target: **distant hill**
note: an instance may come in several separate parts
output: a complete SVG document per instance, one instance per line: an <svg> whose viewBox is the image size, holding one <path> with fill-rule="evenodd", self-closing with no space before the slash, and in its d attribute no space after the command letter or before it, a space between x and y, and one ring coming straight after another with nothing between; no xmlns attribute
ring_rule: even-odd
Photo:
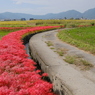
<svg viewBox="0 0 95 95"><path fill-rule="evenodd" d="M83 13L83 17L90 19L95 19L95 8L91 9L90 9L86 11Z"/></svg>
<svg viewBox="0 0 95 95"><path fill-rule="evenodd" d="M67 19L74 18L75 19L79 18L83 17L81 18L91 19L95 19L95 8L91 9L90 9L86 11L83 13L81 13L75 10L71 10L64 12L57 13L55 14L51 13L44 15L36 15L21 13L12 13L10 12L0 13L0 19L19 19L24 18L28 20L31 18L38 19Z"/></svg>

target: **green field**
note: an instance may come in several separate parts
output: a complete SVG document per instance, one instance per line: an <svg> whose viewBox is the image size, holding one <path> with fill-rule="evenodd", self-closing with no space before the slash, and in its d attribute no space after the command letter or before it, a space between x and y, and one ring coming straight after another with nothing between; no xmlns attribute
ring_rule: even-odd
<svg viewBox="0 0 95 95"><path fill-rule="evenodd" d="M49 20L34 20L20 21L0 21L0 27L25 27L38 26L49 26L53 25L51 26L56 25L64 25L66 27L76 27L82 25L90 25L95 24L95 20L72 20L68 19L66 20L62 19L58 19L54 20L55 19L51 19Z"/></svg>
<svg viewBox="0 0 95 95"><path fill-rule="evenodd" d="M0 39L4 36L12 32L19 30L20 29L8 29L6 30L5 28L4 30L0 30Z"/></svg>
<svg viewBox="0 0 95 95"><path fill-rule="evenodd" d="M92 27L85 27L72 29L61 31L58 33L59 40L60 38L61 40L66 42L77 47L86 51L88 51L93 54L95 54L95 26L90 26Z"/></svg>

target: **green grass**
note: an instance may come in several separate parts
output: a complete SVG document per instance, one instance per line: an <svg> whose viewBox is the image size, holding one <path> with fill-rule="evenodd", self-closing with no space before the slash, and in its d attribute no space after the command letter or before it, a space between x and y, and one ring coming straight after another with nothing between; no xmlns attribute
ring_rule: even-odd
<svg viewBox="0 0 95 95"><path fill-rule="evenodd" d="M86 60L81 58L79 58L75 56L68 55L64 57L66 58L63 60L70 64L76 65L78 67L82 70L89 70L92 66L93 68L93 64L92 64Z"/></svg>
<svg viewBox="0 0 95 95"><path fill-rule="evenodd" d="M66 56L64 60L70 64L75 64L76 58L75 56L68 56L70 55Z"/></svg>
<svg viewBox="0 0 95 95"><path fill-rule="evenodd" d="M63 56L65 53L66 55L66 53L68 50L64 48L59 48L55 51L60 55L58 56Z"/></svg>
<svg viewBox="0 0 95 95"><path fill-rule="evenodd" d="M77 47L86 51L88 51L93 54L95 54L95 26L91 26L93 27L85 27L73 29L67 30L62 31L58 32L58 36L60 40L61 38L61 40L66 42Z"/></svg>
<svg viewBox="0 0 95 95"><path fill-rule="evenodd" d="M0 39L4 36L12 32L19 30L20 29L15 29L13 30L0 30Z"/></svg>
<svg viewBox="0 0 95 95"><path fill-rule="evenodd" d="M48 44L46 45L49 46L53 46L53 43L50 41L48 41L44 43Z"/></svg>

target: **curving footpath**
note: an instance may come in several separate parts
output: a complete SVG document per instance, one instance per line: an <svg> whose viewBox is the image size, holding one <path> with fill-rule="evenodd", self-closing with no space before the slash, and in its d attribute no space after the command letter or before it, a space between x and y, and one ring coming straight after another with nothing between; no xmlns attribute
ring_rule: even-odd
<svg viewBox="0 0 95 95"><path fill-rule="evenodd" d="M54 44L55 45L64 47L68 49L68 53L71 54L75 54L79 56L81 55L83 57L91 62L92 62L93 65L95 65L95 56L94 56L83 51L78 49L77 48L62 42L55 36L57 34L56 30L46 32L37 34L31 37L30 42L29 40L29 45L32 57L33 57L33 59L39 63L43 71L48 73L51 80L54 86L54 90L55 92L60 94L61 95L95 95L95 67L87 71L82 71L74 67L67 63L63 60L63 57L61 57L55 52L47 46L46 41L52 41Z"/></svg>

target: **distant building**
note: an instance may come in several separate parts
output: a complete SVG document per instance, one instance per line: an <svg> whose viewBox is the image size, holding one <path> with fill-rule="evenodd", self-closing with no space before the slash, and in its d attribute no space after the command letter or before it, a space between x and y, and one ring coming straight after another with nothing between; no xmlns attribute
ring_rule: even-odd
<svg viewBox="0 0 95 95"><path fill-rule="evenodd" d="M80 20L80 18L75 18L76 20Z"/></svg>
<svg viewBox="0 0 95 95"><path fill-rule="evenodd" d="M4 21L11 21L11 19L4 19Z"/></svg>
<svg viewBox="0 0 95 95"><path fill-rule="evenodd" d="M12 21L19 21L21 19L12 19Z"/></svg>
<svg viewBox="0 0 95 95"><path fill-rule="evenodd" d="M29 20L34 20L34 18L30 18Z"/></svg>
<svg viewBox="0 0 95 95"><path fill-rule="evenodd" d="M25 18L21 18L21 21L25 21L26 19Z"/></svg>

